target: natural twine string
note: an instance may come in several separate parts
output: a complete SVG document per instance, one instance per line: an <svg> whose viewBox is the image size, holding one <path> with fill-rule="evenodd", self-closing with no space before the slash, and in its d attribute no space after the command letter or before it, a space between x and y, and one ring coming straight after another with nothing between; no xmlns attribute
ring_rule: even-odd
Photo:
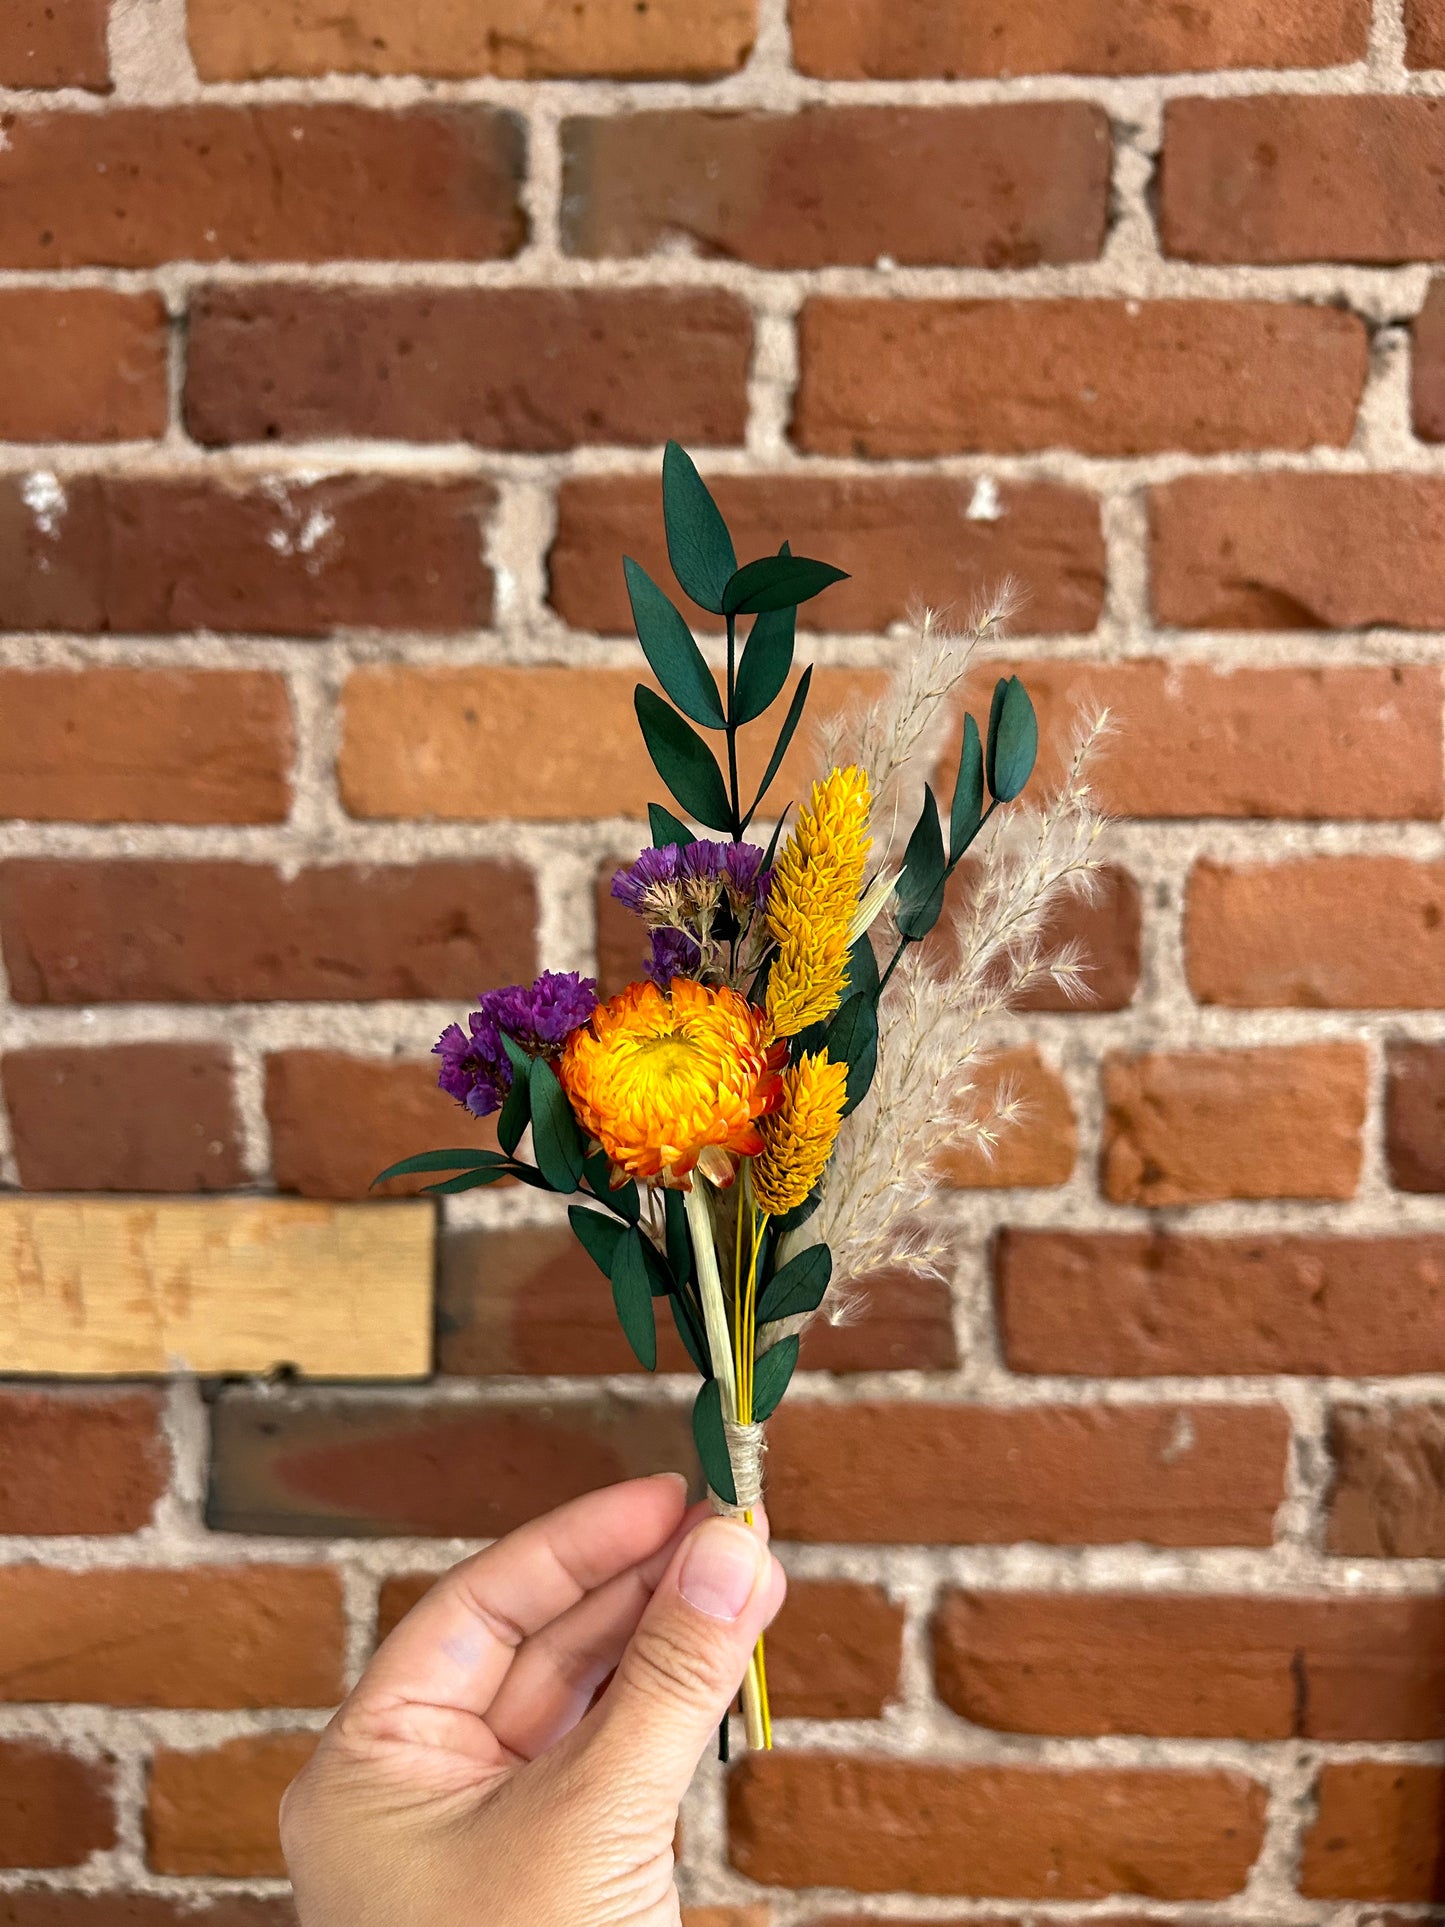
<svg viewBox="0 0 1445 1927"><path fill-rule="evenodd" d="M723 1424L737 1498L732 1504L710 1487L709 1495L714 1512L722 1516L740 1519L761 1504L763 1485L764 1426L760 1423L743 1423L723 1416Z"/></svg>

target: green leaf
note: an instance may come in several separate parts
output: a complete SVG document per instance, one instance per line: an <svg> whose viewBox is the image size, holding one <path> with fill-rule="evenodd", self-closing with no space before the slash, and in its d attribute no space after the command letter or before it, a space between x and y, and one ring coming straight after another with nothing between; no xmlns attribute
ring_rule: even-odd
<svg viewBox="0 0 1445 1927"><path fill-rule="evenodd" d="M761 1295L757 1307L757 1321L760 1326L782 1318L810 1313L821 1305L831 1278L832 1266L831 1252L826 1244L815 1244L798 1253L776 1272Z"/></svg>
<svg viewBox="0 0 1445 1927"><path fill-rule="evenodd" d="M515 1154L530 1120L530 1057L510 1036L502 1032L502 1040L512 1071L512 1081L501 1109L498 1121L498 1140L507 1154Z"/></svg>
<svg viewBox="0 0 1445 1927"><path fill-rule="evenodd" d="M574 1192L579 1188L584 1168L583 1146L570 1105L551 1067L543 1057L532 1059L530 1071L530 1096L534 1153L539 1170L550 1188L565 1195Z"/></svg>
<svg viewBox="0 0 1445 1927"><path fill-rule="evenodd" d="M444 1194L460 1193L491 1184L510 1177L520 1176L524 1167L513 1167L508 1164L481 1168L458 1174L441 1182L422 1187L427 1193Z"/></svg>
<svg viewBox="0 0 1445 1927"><path fill-rule="evenodd" d="M692 830L676 816L662 805L649 803L648 808L649 822L653 848L659 849L673 845L685 845L694 840Z"/></svg>
<svg viewBox="0 0 1445 1927"><path fill-rule="evenodd" d="M672 1294L668 1300L677 1331L693 1363L705 1380L710 1373L704 1355L704 1336L697 1326L690 1306L682 1294Z"/></svg>
<svg viewBox="0 0 1445 1927"><path fill-rule="evenodd" d="M978 728L972 714L965 716L957 777L950 812L949 851L951 863L957 863L978 832L982 821L984 789L984 763Z"/></svg>
<svg viewBox="0 0 1445 1927"><path fill-rule="evenodd" d="M833 583L846 578L846 572L817 560L782 553L755 560L738 569L723 589L722 610L728 614L756 614L793 607L816 596Z"/></svg>
<svg viewBox="0 0 1445 1927"><path fill-rule="evenodd" d="M667 1188L664 1193L665 1237L669 1267L679 1288L686 1287L691 1275L691 1249L684 1204L680 1192Z"/></svg>
<svg viewBox="0 0 1445 1927"><path fill-rule="evenodd" d="M1031 698L1018 676L1012 676L1002 686L1002 699L996 701L997 717L991 717L987 764L990 793L1002 803L1015 799L1025 787L1036 762L1038 743L1038 724Z"/></svg>
<svg viewBox="0 0 1445 1927"><path fill-rule="evenodd" d="M730 831L733 817L721 771L705 742L682 717L644 684L636 685L634 705L650 757L669 790L688 813L710 827Z"/></svg>
<svg viewBox="0 0 1445 1927"><path fill-rule="evenodd" d="M503 1154L487 1149L446 1149L415 1154L386 1168L371 1181L373 1186L401 1176L442 1171L468 1170L496 1164L505 1165L510 1162Z"/></svg>
<svg viewBox="0 0 1445 1927"><path fill-rule="evenodd" d="M678 583L696 604L714 613L723 613L722 594L737 569L735 550L720 511L690 458L676 442L668 441L664 454L662 477L663 509L669 558Z"/></svg>
<svg viewBox="0 0 1445 1927"><path fill-rule="evenodd" d="M752 1416L753 1423L762 1423L772 1414L784 1395L796 1364L799 1350L798 1335L789 1335L758 1357L754 1368Z"/></svg>
<svg viewBox="0 0 1445 1927"><path fill-rule="evenodd" d="M656 1369L656 1334L650 1275L645 1256L643 1235L636 1226L624 1231L614 1250L610 1273L614 1302L623 1331L639 1362L650 1372Z"/></svg>
<svg viewBox="0 0 1445 1927"><path fill-rule="evenodd" d="M776 775L799 723L806 703L813 671L811 665L804 670L797 685L775 747L753 803L744 821L744 828L756 812Z"/></svg>
<svg viewBox="0 0 1445 1927"><path fill-rule="evenodd" d="M849 1115L867 1093L875 1075L878 1044L878 1023L875 1003L872 997L861 993L847 999L830 1023L825 1046L829 1059L834 1062L846 1062L848 1066L847 1093L842 1115Z"/></svg>
<svg viewBox="0 0 1445 1927"><path fill-rule="evenodd" d="M568 1208L569 1221L579 1241L602 1273L610 1279L612 1264L618 1242L627 1234L624 1225L584 1206L574 1205Z"/></svg>
<svg viewBox="0 0 1445 1927"><path fill-rule="evenodd" d="M701 1387L694 1404L692 1417L693 1433L704 1475L710 1487L728 1504L736 1504L736 1489L722 1421L721 1388L717 1378L710 1378Z"/></svg>
<svg viewBox="0 0 1445 1927"><path fill-rule="evenodd" d="M795 644L796 606L790 605L779 610L763 612L756 618L744 646L736 677L732 720L738 727L754 720L768 708L784 686L792 665ZM778 554L785 557L791 554L789 545L784 541Z"/></svg>
<svg viewBox="0 0 1445 1927"><path fill-rule="evenodd" d="M924 805L905 852L904 867L898 886L897 927L901 935L912 940L919 940L932 929L941 912L947 877L947 866L937 803L930 786L925 785Z"/></svg>
<svg viewBox="0 0 1445 1927"><path fill-rule="evenodd" d="M798 1205L788 1212L771 1220L773 1230L780 1239L806 1222L818 1210L821 1200L821 1186L816 1188Z"/></svg>
<svg viewBox="0 0 1445 1927"><path fill-rule="evenodd" d="M853 945L849 952L844 998L856 995L866 995L876 1003L880 988L880 975L870 935L865 932Z"/></svg>
<svg viewBox="0 0 1445 1927"><path fill-rule="evenodd" d="M611 1167L604 1153L599 1150L586 1157L583 1166L585 1180L594 1197L606 1208L629 1222L636 1223L640 1215L640 1203L635 1182L629 1179L625 1184L615 1189L611 1186Z"/></svg>
<svg viewBox="0 0 1445 1927"><path fill-rule="evenodd" d="M632 558L624 558L623 566L635 627L645 656L666 693L684 714L707 727L722 729L726 721L717 684L683 616L664 593Z"/></svg>

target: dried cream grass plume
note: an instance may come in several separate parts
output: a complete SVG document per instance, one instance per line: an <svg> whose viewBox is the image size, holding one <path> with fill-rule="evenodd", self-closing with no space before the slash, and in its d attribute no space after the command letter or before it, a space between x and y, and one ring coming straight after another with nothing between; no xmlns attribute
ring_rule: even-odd
<svg viewBox="0 0 1445 1927"><path fill-rule="evenodd" d="M961 895L946 917L947 942L908 946L879 1008L879 1051L876 1078L864 1103L843 1124L815 1218L796 1234L799 1246L820 1238L833 1250L833 1285L823 1308L834 1323L849 1314L849 1285L887 1267L937 1270L944 1248L920 1227L920 1214L936 1185L940 1155L965 1143L989 1153L1020 1107L1007 1090L987 1095L980 1077L993 1019L1046 979L1075 997L1084 994L1084 962L1076 946L1051 944L1048 928L1064 899L1092 895L1097 885L1097 841L1103 826L1088 783L1090 768L1110 725L1105 711L1080 720L1060 787L1038 810L1012 810L975 844ZM956 688L970 649L1000 619L996 613L950 645L931 622L920 626L918 658L900 668L893 687L861 725L893 781L902 780L937 717L930 716Z"/></svg>

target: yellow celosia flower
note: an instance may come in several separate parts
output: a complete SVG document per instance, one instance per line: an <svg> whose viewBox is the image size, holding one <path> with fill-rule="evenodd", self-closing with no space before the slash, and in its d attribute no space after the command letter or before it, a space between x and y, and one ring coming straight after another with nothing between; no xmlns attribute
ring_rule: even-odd
<svg viewBox="0 0 1445 1927"><path fill-rule="evenodd" d="M768 982L767 1009L777 1035L789 1037L830 1014L838 1007L846 979L849 928L858 904L870 842L868 831L870 796L867 772L856 766L834 770L813 788L809 807L803 811L778 860L768 899L768 923L779 947Z"/></svg>
<svg viewBox="0 0 1445 1927"><path fill-rule="evenodd" d="M760 1207L770 1215L779 1216L802 1203L817 1182L832 1151L837 1136L846 1095L847 1063L834 1063L822 1052L815 1055L807 1054L783 1074L783 1098L777 1109L765 1119L762 1128L763 1150L751 1168L752 1191Z"/></svg>
<svg viewBox="0 0 1445 1927"><path fill-rule="evenodd" d="M656 1178L683 1187L698 1162L715 1182L732 1182L736 1157L756 1155L763 1147L757 1121L780 1102L786 1045L774 1041L765 1015L731 988L711 988L677 977L666 994L651 982L634 983L595 1011L589 1024L570 1036L557 1073L582 1127L604 1150L620 1178Z"/></svg>

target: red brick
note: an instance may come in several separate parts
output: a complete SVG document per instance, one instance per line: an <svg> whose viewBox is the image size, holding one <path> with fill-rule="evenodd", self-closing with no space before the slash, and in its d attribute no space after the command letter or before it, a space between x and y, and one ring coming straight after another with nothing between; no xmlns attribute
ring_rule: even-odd
<svg viewBox="0 0 1445 1927"><path fill-rule="evenodd" d="M96 666L81 669L0 669L0 815L37 820L92 822L258 823L283 821L289 812L294 744L289 700L284 678L265 671L202 671Z"/></svg>
<svg viewBox="0 0 1445 1927"><path fill-rule="evenodd" d="M1349 443L1368 365L1368 339L1363 322L1334 308L1274 302L1092 300L916 301L822 297L806 302L800 317L801 374L792 433L801 448L822 453L893 458L982 451L1021 452L1060 446L1100 455L1125 455L1178 448L1207 453L1250 448L1300 449Z"/></svg>
<svg viewBox="0 0 1445 1927"><path fill-rule="evenodd" d="M1445 65L1445 16L1437 0L1405 0L1404 12L1406 35L1405 63L1410 68L1437 68Z"/></svg>
<svg viewBox="0 0 1445 1927"><path fill-rule="evenodd" d="M1445 1557L1445 1491L1439 1470L1445 1461L1445 1408L1437 1404L1404 1404L1389 1408L1344 1404L1333 1409L1329 1427L1329 1447L1334 1463L1334 1477L1329 1499L1326 1542L1330 1552L1351 1556L1410 1559Z"/></svg>
<svg viewBox="0 0 1445 1927"><path fill-rule="evenodd" d="M591 1375L641 1371L621 1332L606 1282L566 1227L519 1227L512 1229L458 1229L443 1237L438 1292L439 1370L462 1377L486 1377L502 1373ZM943 1279L898 1272L863 1280L860 1316L842 1327L816 1320L803 1336L803 1368L848 1373L863 1370L949 1370L958 1364L949 1290ZM659 1371L693 1371L667 1310L658 1306Z"/></svg>
<svg viewBox="0 0 1445 1927"><path fill-rule="evenodd" d="M97 1894L45 1889L0 1891L0 1927L296 1927L296 1915L288 1896L259 1897L236 1893L195 1897L185 1893L175 1896L107 1891Z"/></svg>
<svg viewBox="0 0 1445 1927"><path fill-rule="evenodd" d="M1344 261L1390 264L1445 254L1445 214L1433 184L1445 162L1445 104L1433 98L1351 94L1171 100L1165 104L1159 198L1159 229L1164 253L1197 261L1274 263Z"/></svg>
<svg viewBox="0 0 1445 1927"><path fill-rule="evenodd" d="M331 1705L340 1697L344 1631L339 1577L329 1568L273 1565L155 1569L95 1568L78 1572L24 1565L0 1568L0 1608L8 1635L0 1661L0 1702L82 1701L111 1706L222 1708Z"/></svg>
<svg viewBox="0 0 1445 1927"><path fill-rule="evenodd" d="M588 816L646 816L647 804L664 793L639 732L634 703L638 669L567 666L384 664L358 668L345 685L338 776L344 803L353 816L566 822ZM878 691L884 679L878 671L825 668L815 673L809 705L814 714L848 708ZM816 745L804 729L784 759L768 797L775 806L806 792L816 772ZM745 804L757 792L776 738L780 717L744 734L738 751Z"/></svg>
<svg viewBox="0 0 1445 1927"><path fill-rule="evenodd" d="M1445 1241L1430 1235L1384 1238L1263 1235L1210 1237L1155 1232L1075 1233L1007 1228L994 1247L1000 1331L1006 1361L1013 1371L1131 1377L1276 1373L1359 1377L1445 1370Z"/></svg>
<svg viewBox="0 0 1445 1927"><path fill-rule="evenodd" d="M286 1869L278 1833L278 1812L282 1794L313 1753L318 1735L312 1732L272 1732L233 1739L203 1752L161 1748L155 1755L150 1772L145 1820L148 1865L162 1874L285 1877Z"/></svg>
<svg viewBox="0 0 1445 1927"><path fill-rule="evenodd" d="M0 1534L115 1534L136 1531L147 1525L170 1476L170 1453L162 1431L162 1402L157 1392L13 1387L0 1390Z"/></svg>
<svg viewBox="0 0 1445 1927"><path fill-rule="evenodd" d="M977 1145L963 1144L946 1150L938 1164L943 1183L962 1188L1011 1188L1055 1186L1067 1183L1074 1170L1077 1141L1076 1121L1068 1090L1058 1072L1031 1046L998 1052L979 1067L980 1109L985 1110L1008 1094L1022 1106L1016 1121L998 1126L998 1140L990 1156Z"/></svg>
<svg viewBox="0 0 1445 1927"><path fill-rule="evenodd" d="M838 631L880 631L924 602L938 608L969 604L981 585L1015 576L1027 594L1027 626L1036 634L1090 630L1102 609L1104 562L1098 504L1083 492L1048 482L999 484L996 515L973 481L945 476L828 477L776 475L716 479L713 489L742 557L771 553L786 535L797 552L812 554L850 571L850 578L800 609L801 626ZM569 479L559 489L557 534L549 560L552 606L573 627L631 635L631 617L618 556L630 553L661 583L670 583L656 481L649 477L594 476Z"/></svg>
<svg viewBox="0 0 1445 1927"><path fill-rule="evenodd" d="M946 1596L933 1629L940 1694L953 1710L976 1725L1012 1732L1083 1736L1127 1734L1260 1740L1430 1740L1445 1736L1445 1604L1434 1598L1288 1597L958 1591Z"/></svg>
<svg viewBox="0 0 1445 1927"><path fill-rule="evenodd" d="M531 978L536 899L530 872L503 863L434 861L392 866L340 866L302 870L292 881L267 866L221 861L63 861L16 859L0 867L0 930L14 998L25 1004L72 1004L96 1001L197 1002L300 1000L464 999L474 996L479 985Z"/></svg>
<svg viewBox="0 0 1445 1927"><path fill-rule="evenodd" d="M1445 1003L1445 865L1391 856L1309 856L1272 864L1230 866L1206 859L1195 864L1187 884L1185 930L1187 971L1191 990L1201 1003L1248 1007L1435 1009Z"/></svg>
<svg viewBox="0 0 1445 1927"><path fill-rule="evenodd" d="M1004 78L1033 73L1147 74L1235 67L1318 67L1364 59L1370 14L1363 0L1293 0L1262 11L1245 0L1225 0L1206 9L1141 9L1123 0L1065 0L1046 8L1020 8L1002 0L975 0L968 7L944 7L917 0L886 5L867 0L792 0L791 19L795 62L804 73L832 79Z"/></svg>
<svg viewBox="0 0 1445 1927"><path fill-rule="evenodd" d="M1118 725L1091 775L1102 807L1110 816L1134 818L1267 817L1310 819L1437 819L1445 802L1441 773L1441 687L1439 670L1421 665L1242 667L1152 659L1116 663L1035 660L987 663L965 690L965 705L982 722L996 676L1016 670L1028 687L1039 715L1042 747L1037 782L1046 788L1058 782L1079 713L1106 706ZM939 783L948 792L956 776L958 737L954 732L939 763ZM1390 756L1379 754L1382 737L1390 742Z"/></svg>
<svg viewBox="0 0 1445 1927"><path fill-rule="evenodd" d="M117 1838L109 1764L94 1763L28 1740L0 1740L0 1868L48 1868L78 1866L92 1853L113 1847Z"/></svg>
<svg viewBox="0 0 1445 1927"><path fill-rule="evenodd" d="M231 1053L223 1044L157 1042L98 1046L42 1046L6 1053L0 1066L21 1183L32 1191L192 1192L228 1189L244 1184L247 1175L233 1095Z"/></svg>
<svg viewBox="0 0 1445 1927"><path fill-rule="evenodd" d="M198 71L204 80L264 79L279 75L319 76L331 73L414 74L456 79L485 75L524 80L591 75L632 79L706 79L741 67L751 48L755 29L755 0L688 0L688 4L638 6L635 0L588 0L588 4L536 12L524 22L503 0L481 0L480 5L414 7L405 0L359 0L341 17L323 0L302 0L280 7L267 0L189 0L190 44Z"/></svg>
<svg viewBox="0 0 1445 1927"><path fill-rule="evenodd" d="M262 1396L242 1392L222 1395L213 1415L213 1474L208 1515L213 1529L299 1535L494 1537L579 1494L619 1480L662 1470L690 1470L695 1463L687 1408L633 1402L620 1395L596 1394L559 1401L418 1407L371 1396L274 1394Z"/></svg>
<svg viewBox="0 0 1445 1927"><path fill-rule="evenodd" d="M1430 282L1421 310L1412 325L1411 393L1412 423L1415 434L1423 440L1434 442L1445 440L1445 284L1438 278Z"/></svg>
<svg viewBox="0 0 1445 1927"><path fill-rule="evenodd" d="M1176 627L1215 629L1346 629L1376 626L1434 629L1445 623L1445 480L1431 476L1291 474L1193 476L1151 490L1150 537L1153 606L1159 621Z"/></svg>
<svg viewBox="0 0 1445 1927"><path fill-rule="evenodd" d="M1437 1766L1357 1760L1329 1762L1322 1766L1316 1790L1316 1813L1305 1839L1299 1874L1300 1892L1307 1898L1426 1902L1445 1899L1445 1880L1441 1871L1442 1832L1441 1812L1445 1789L1445 1773Z"/></svg>
<svg viewBox="0 0 1445 1927"><path fill-rule="evenodd" d="M172 635L196 630L322 637L356 627L449 632L483 627L491 620L492 575L481 557L482 527L495 499L489 484L471 481L433 483L406 478L338 475L318 480L278 475L215 481L203 476L55 476L38 472L0 482L0 628Z"/></svg>
<svg viewBox="0 0 1445 1927"><path fill-rule="evenodd" d="M1100 107L1081 101L950 107L815 106L790 114L678 111L568 120L563 125L563 245L572 255L644 255L685 242L695 253L780 268L873 263L883 256L903 264L1014 267L1093 259L1100 253L1106 224L1111 143L1107 119ZM921 180L948 181L947 193L918 193Z"/></svg>
<svg viewBox="0 0 1445 1927"><path fill-rule="evenodd" d="M1216 1899L1241 1890L1263 1842L1266 1789L1237 1773L1055 1768L930 1762L791 1751L749 1754L729 1777L729 1816L732 1863L751 1880L790 1887L839 1886L859 1891L1067 1899L1133 1894L1163 1899Z"/></svg>
<svg viewBox="0 0 1445 1927"><path fill-rule="evenodd" d="M1445 1046L1397 1041L1388 1046L1385 1106L1386 1154L1391 1180L1399 1190L1431 1193L1445 1191Z"/></svg>
<svg viewBox="0 0 1445 1927"><path fill-rule="evenodd" d="M193 261L482 260L514 253L526 235L517 195L524 141L514 118L483 107L432 106L376 111L346 104L230 106L207 105L114 109L101 114L62 112L13 116L0 160L0 264L11 268L150 267L176 259ZM99 174L110 184L103 194L92 185Z"/></svg>
<svg viewBox="0 0 1445 1927"><path fill-rule="evenodd" d="M1037 1406L1001 1408L916 1402L830 1404L786 1401L769 1423L768 1508L776 1537L809 1542L1000 1544L1032 1539L1049 1544L1090 1544L1137 1540L1158 1545L1268 1544L1283 1488L1289 1429L1284 1412L1274 1405Z"/></svg>
<svg viewBox="0 0 1445 1927"><path fill-rule="evenodd" d="M1236 1198L1351 1198L1357 1191L1362 1165L1369 1064L1363 1046L1343 1043L1219 1051L1195 1051L1110 1057L1102 1068L1106 1113L1100 1180L1109 1200L1155 1207Z"/></svg>
<svg viewBox="0 0 1445 1927"><path fill-rule="evenodd" d="M278 1190L306 1196L345 1199L415 1194L436 1175L399 1179L373 1190L372 1179L390 1164L446 1141L497 1149L494 1119L480 1123L463 1113L437 1087L437 1060L357 1057L331 1051L298 1049L269 1054L265 1066L265 1109L271 1133L274 1181Z"/></svg>
<svg viewBox="0 0 1445 1927"><path fill-rule="evenodd" d="M511 450L552 451L587 443L657 444L673 436L690 447L743 441L753 326L744 303L722 291L509 289L366 290L263 286L204 290L192 307L185 400L187 427L203 443L367 437L474 444Z"/></svg>
<svg viewBox="0 0 1445 1927"><path fill-rule="evenodd" d="M8 289L0 291L0 438L16 441L105 441L150 438L163 434L168 416L166 357L168 325L163 301L155 293L125 294L105 289Z"/></svg>
<svg viewBox="0 0 1445 1927"><path fill-rule="evenodd" d="M111 82L106 34L110 0L11 0L0 26L0 85L16 88L84 87L96 91L108 91Z"/></svg>
<svg viewBox="0 0 1445 1927"><path fill-rule="evenodd" d="M770 1927L773 1917L770 1908L749 1906L737 1907L719 1907L683 1908L681 1917L682 1927Z"/></svg>

